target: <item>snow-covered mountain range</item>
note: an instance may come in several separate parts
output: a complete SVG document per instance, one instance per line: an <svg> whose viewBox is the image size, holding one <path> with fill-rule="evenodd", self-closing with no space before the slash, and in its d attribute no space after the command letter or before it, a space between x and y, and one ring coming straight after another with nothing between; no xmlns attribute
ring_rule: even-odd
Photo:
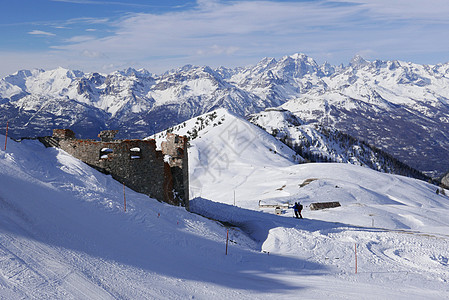
<svg viewBox="0 0 449 300"><path fill-rule="evenodd" d="M4 130L8 119L10 123L10 135L16 137L46 135L55 127L69 127L83 137L94 137L99 129L112 128L119 129L122 136L131 137L143 137L220 107L241 115L257 113L268 107L281 106L289 110L306 122L335 128L384 150L410 165L433 176L441 175L449 169L449 161L444 159L449 153L449 64L423 65L394 61L377 61L369 62L358 56L347 66L318 65L313 59L303 54L296 54L278 59L266 58L254 66L233 69L187 66L158 75L142 70L130 69L109 74L85 73L63 69L21 71L0 80L0 130Z"/></svg>

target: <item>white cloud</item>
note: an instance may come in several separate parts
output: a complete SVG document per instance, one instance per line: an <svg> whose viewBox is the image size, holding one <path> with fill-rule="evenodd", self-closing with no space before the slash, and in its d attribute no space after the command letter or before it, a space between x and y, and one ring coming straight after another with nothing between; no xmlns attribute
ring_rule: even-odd
<svg viewBox="0 0 449 300"><path fill-rule="evenodd" d="M382 18L385 20L410 20L412 19L416 21L429 23L440 22L448 23L449 6L447 0L428 0L424 1L420 0L393 0L395 1L387 0L333 0L335 3L348 4L355 4L360 5L361 9L369 10L375 18Z"/></svg>
<svg viewBox="0 0 449 300"><path fill-rule="evenodd" d="M306 3L281 3L265 1L255 2L231 2L227 5L217 1L200 1L198 7L193 10L160 15L150 14L135 14L121 20L115 24L116 28L114 35L99 40L82 42L77 45L62 47L68 50L91 49L107 49L111 57L127 55L140 57L151 56L182 56L189 59L198 60L197 54L214 58L232 55L246 56L251 55L263 56L270 52L282 53L287 54L291 52L311 50L300 41L303 36L308 38L317 32L316 25L331 27L342 22L346 16L356 13L355 8L337 10L326 7L319 7Z"/></svg>
<svg viewBox="0 0 449 300"><path fill-rule="evenodd" d="M107 58L107 56L102 52L93 51L87 50L83 50L81 53L81 55L89 58Z"/></svg>
<svg viewBox="0 0 449 300"><path fill-rule="evenodd" d="M109 18L97 18L87 17L84 17L80 18L74 18L64 21L64 24L68 25L77 24L106 24L111 21L110 20Z"/></svg>
<svg viewBox="0 0 449 300"><path fill-rule="evenodd" d="M65 42L70 43L81 43L91 41L97 39L93 36L83 35L79 36L74 36L65 40Z"/></svg>
<svg viewBox="0 0 449 300"><path fill-rule="evenodd" d="M105 5L109 6L114 5L124 6L135 7L157 7L159 8L164 5L138 4L140 3L133 3L129 1L128 2L124 1L122 2L112 1L114 2L108 1L88 0L52 0L50 1L57 2L72 3L76 4L87 5Z"/></svg>
<svg viewBox="0 0 449 300"><path fill-rule="evenodd" d="M54 33L38 30L33 30L29 32L28 33L28 34L33 35L50 36L55 36L55 34Z"/></svg>

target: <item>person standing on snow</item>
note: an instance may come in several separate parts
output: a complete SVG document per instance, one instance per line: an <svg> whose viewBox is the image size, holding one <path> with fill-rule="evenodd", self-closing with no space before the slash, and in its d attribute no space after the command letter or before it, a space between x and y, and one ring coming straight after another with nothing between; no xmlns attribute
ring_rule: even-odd
<svg viewBox="0 0 449 300"><path fill-rule="evenodd" d="M295 217L298 218L302 219L303 218L301 212L303 207L300 203L296 202L295 201L294 209Z"/></svg>

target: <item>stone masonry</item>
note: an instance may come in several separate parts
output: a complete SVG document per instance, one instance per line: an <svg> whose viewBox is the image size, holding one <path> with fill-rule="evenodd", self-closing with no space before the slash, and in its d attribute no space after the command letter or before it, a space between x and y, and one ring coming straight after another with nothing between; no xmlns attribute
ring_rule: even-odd
<svg viewBox="0 0 449 300"><path fill-rule="evenodd" d="M165 155L164 160L169 164L172 175L174 186L175 196L181 197L183 199L189 199L189 185L188 166L187 151L188 141L187 137L183 136L179 136L175 134L171 133L167 133L166 141L162 142L161 146L163 155Z"/></svg>
<svg viewBox="0 0 449 300"><path fill-rule="evenodd" d="M56 146L89 165L107 174L111 174L113 178L138 192L146 194L155 199L174 205L180 205L189 209L189 193L187 143L187 138L168 133L167 141L162 143L162 151L156 150L156 143L154 139L144 140L114 140L117 130L108 130L100 132L99 136L101 141L76 139L74 132L68 129L55 129L52 136L39 139L47 146Z"/></svg>

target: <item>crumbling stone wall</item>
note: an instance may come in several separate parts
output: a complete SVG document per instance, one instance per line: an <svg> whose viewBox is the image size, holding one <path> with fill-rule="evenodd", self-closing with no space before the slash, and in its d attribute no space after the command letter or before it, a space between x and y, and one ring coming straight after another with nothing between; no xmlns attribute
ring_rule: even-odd
<svg viewBox="0 0 449 300"><path fill-rule="evenodd" d="M175 134L171 133L167 133L166 141L162 142L161 146L164 156L164 160L169 163L174 184L175 198L177 197L181 199L189 199L189 185L188 162L188 153L187 149L188 145L188 141L187 137L183 136L179 136Z"/></svg>
<svg viewBox="0 0 449 300"><path fill-rule="evenodd" d="M72 130L68 129L54 129L53 132L53 138L62 139L70 139L75 138L75 134Z"/></svg>
<svg viewBox="0 0 449 300"><path fill-rule="evenodd" d="M118 132L118 130L104 130L99 133L98 136L102 142L108 142L113 141L115 136Z"/></svg>
<svg viewBox="0 0 449 300"><path fill-rule="evenodd" d="M156 151L156 140L113 140L117 131L102 131L99 135L102 141L76 139L72 130L65 130L55 129L52 137L47 138L47 144L52 146L56 144L60 148L91 166L105 173L110 174L118 181L123 183L137 192L144 193L155 199L174 205L181 205L189 209L187 148L187 139L183 137L173 136L165 144L165 148L170 154L174 154L172 151L183 155L171 156L174 161L168 160L164 151Z"/></svg>

